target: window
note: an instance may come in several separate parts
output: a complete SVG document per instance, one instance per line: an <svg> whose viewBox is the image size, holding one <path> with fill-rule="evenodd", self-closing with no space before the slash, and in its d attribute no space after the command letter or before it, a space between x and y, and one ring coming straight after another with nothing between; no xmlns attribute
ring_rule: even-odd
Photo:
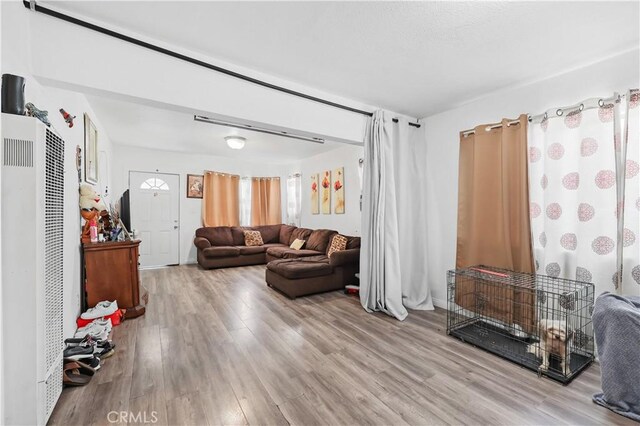
<svg viewBox="0 0 640 426"><path fill-rule="evenodd" d="M251 226L251 178L247 177L243 177L240 182L240 226Z"/></svg>
<svg viewBox="0 0 640 426"><path fill-rule="evenodd" d="M156 190L160 190L167 191L170 189L167 183L161 179L159 178L150 178L146 180L140 185L140 189Z"/></svg>
<svg viewBox="0 0 640 426"><path fill-rule="evenodd" d="M287 182L287 223L296 226L300 226L301 222L301 175L298 173L288 177Z"/></svg>

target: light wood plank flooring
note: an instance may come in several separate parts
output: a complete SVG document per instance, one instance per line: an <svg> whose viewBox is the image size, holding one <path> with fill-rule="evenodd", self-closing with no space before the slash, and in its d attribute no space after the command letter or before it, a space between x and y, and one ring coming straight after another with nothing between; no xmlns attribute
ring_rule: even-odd
<svg viewBox="0 0 640 426"><path fill-rule="evenodd" d="M121 411L134 414L132 424L157 419L157 424L224 425L329 424L510 424L575 424L584 425L633 423L591 402L591 396L599 387L599 366L593 365L567 388L445 335L445 311L412 312L404 323L384 315L366 313L355 298L336 292L291 300L264 285L264 266L205 271L195 266L180 266L141 272L142 280L150 294L146 315L116 327L112 336L117 345L116 355L106 360L88 387L65 389L49 423L55 425L109 424L109 420L124 419L108 412Z"/></svg>

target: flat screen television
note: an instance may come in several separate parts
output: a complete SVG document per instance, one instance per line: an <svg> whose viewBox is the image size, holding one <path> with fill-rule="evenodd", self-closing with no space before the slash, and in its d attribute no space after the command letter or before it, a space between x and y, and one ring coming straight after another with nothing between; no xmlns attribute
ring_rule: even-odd
<svg viewBox="0 0 640 426"><path fill-rule="evenodd" d="M131 232L130 204L130 192L127 188L120 199L120 218L128 232Z"/></svg>

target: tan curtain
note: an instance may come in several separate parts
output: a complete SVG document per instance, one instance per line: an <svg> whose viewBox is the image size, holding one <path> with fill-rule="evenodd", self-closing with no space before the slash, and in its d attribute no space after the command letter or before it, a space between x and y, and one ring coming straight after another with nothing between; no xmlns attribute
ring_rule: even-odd
<svg viewBox="0 0 640 426"><path fill-rule="evenodd" d="M520 115L517 124L507 125L511 120L504 119L499 127L487 130L490 125L476 126L474 134L460 135L457 256L456 267L460 268L478 265L492 266L519 272L534 272L529 211L527 156L527 115ZM518 324L530 332L535 325L535 290L528 291L515 288L496 288L486 283L485 289L475 283L475 290L468 288L456 288L456 302L465 308L477 311L479 305L487 315L510 324ZM479 304L477 297L485 299ZM474 286L473 282L464 285Z"/></svg>
<svg viewBox="0 0 640 426"><path fill-rule="evenodd" d="M202 218L204 227L221 226L239 226L239 176L210 171L206 171L204 175L203 202Z"/></svg>
<svg viewBox="0 0 640 426"><path fill-rule="evenodd" d="M278 224L282 223L281 202L281 191L280 178L276 177L268 178L260 178L256 177L252 178L251 197L251 222L252 226Z"/></svg>

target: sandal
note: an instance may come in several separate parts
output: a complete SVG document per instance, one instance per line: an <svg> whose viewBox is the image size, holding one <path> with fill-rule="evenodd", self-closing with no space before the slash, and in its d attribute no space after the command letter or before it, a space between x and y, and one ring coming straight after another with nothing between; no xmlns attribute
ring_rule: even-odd
<svg viewBox="0 0 640 426"><path fill-rule="evenodd" d="M83 386L89 383L95 373L94 369L79 361L69 359L65 359L63 370L63 384L67 386Z"/></svg>

